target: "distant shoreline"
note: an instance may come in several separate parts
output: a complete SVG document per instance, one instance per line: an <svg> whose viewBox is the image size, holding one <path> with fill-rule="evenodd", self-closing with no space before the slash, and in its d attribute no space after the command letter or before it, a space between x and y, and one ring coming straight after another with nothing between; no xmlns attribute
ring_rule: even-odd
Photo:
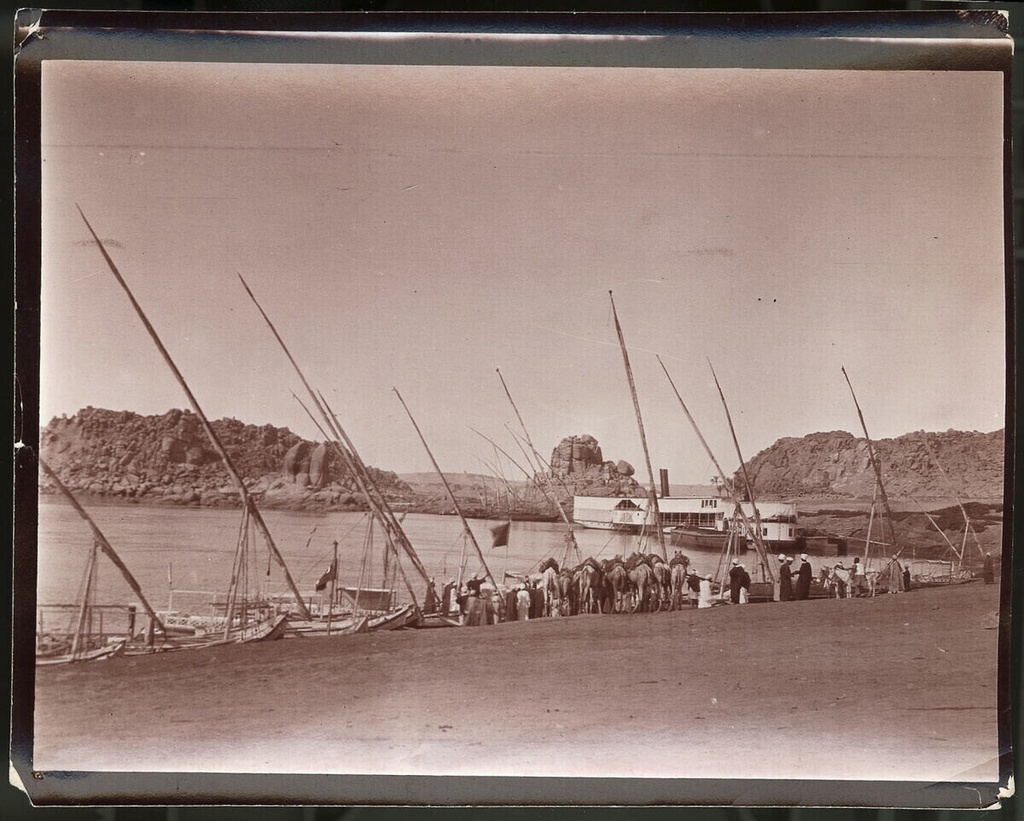
<svg viewBox="0 0 1024 821"><path fill-rule="evenodd" d="M217 505L156 499L124 498L78 490L75 497L93 506L172 507L198 508L215 507L241 507L240 501L228 498ZM801 514L840 512L868 512L871 505L871 498L813 497L804 498L788 497L783 498L767 497L759 501L793 501ZM930 512L958 505L954 497L936 496L911 499L896 497L889 500L893 512L919 512L918 501ZM509 515L498 512L488 515L480 515L477 509L471 517L467 509L462 512L469 518L511 519L515 521L559 521L557 514L540 514L516 513ZM399 515L403 512L447 516L456 515L448 504L446 509L429 510L416 503L397 502L392 505ZM1003 497L960 498L963 504L1005 505ZM303 512L303 507L291 504L269 503L260 501L260 508L270 510L280 509ZM39 499L62 504L67 503L59 493L40 488ZM323 512L343 512L347 510L366 510L362 505L330 509ZM253 494L259 502L260 494ZM882 504L877 503L879 511Z"/></svg>

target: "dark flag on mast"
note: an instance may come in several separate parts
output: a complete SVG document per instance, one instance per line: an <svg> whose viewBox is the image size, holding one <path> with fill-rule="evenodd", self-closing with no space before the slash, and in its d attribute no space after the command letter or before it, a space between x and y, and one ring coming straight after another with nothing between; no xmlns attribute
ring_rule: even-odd
<svg viewBox="0 0 1024 821"><path fill-rule="evenodd" d="M318 592L325 590L328 584L336 579L336 563L333 561L328 569L319 579L316 584L315 590Z"/></svg>
<svg viewBox="0 0 1024 821"><path fill-rule="evenodd" d="M509 545L509 537L511 521L491 528L492 538L492 548Z"/></svg>

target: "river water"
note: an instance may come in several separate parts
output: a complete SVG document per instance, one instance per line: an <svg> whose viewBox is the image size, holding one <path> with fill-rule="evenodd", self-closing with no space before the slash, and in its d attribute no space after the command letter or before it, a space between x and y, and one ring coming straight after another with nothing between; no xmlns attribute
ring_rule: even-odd
<svg viewBox="0 0 1024 821"><path fill-rule="evenodd" d="M167 608L171 589L178 603L188 590L223 594L229 585L242 516L240 510L127 505L99 505L88 508L90 515L133 574L155 609ZM378 529L370 529L367 514L347 512L321 514L268 510L261 514L301 593L312 596L318 578L331 564L334 540L338 541L338 585L367 587L383 586L385 542ZM72 604L80 587L92 541L89 527L68 504L43 497L39 507L37 604ZM492 547L491 528L501 522L470 520L470 526L493 578L536 571L541 561L550 556L563 560L566 529L563 523L512 522L508 547ZM408 514L402 525L428 573L435 577L438 591L447 579L458 577L461 560L466 578L483 567L457 516ZM288 590L285 579L259 534L251 534L248 589L280 594ZM638 536L583 528L574 531L583 556L593 556L599 560L632 553L638 546ZM97 604L126 605L137 601L118 570L101 554L98 561ZM721 550L686 550L693 566L699 573L714 573L721 559ZM426 587L405 559L402 564L419 598ZM394 583L400 601L409 598L399 577ZM757 580L752 553L748 567Z"/></svg>

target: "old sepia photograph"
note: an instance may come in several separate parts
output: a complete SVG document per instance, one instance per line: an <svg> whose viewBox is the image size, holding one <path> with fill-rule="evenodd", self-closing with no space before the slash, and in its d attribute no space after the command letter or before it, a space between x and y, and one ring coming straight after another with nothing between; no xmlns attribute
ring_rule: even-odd
<svg viewBox="0 0 1024 821"><path fill-rule="evenodd" d="M251 31L132 18L27 32L20 55L39 96L17 101L38 119L37 178L18 181L39 204L17 228L38 250L38 272L23 255L18 279L36 283L37 314L18 325L26 345L38 338L38 441L22 455L32 499L20 508L16 581L23 699L14 705L32 739L24 789L60 795L61 773L380 777L383 793L346 786L341 798L417 801L390 779L442 776L458 786L502 778L498 801L527 797L515 784L543 780L549 802L612 801L609 783L649 785L616 803L743 801L713 785L727 780L770 785L747 801L785 805L812 788L817 804L986 808L1006 794L1011 759L1006 673L1010 621L1007 453L1012 453L1007 115L1011 41L999 12L863 20L848 14L827 35L776 20L753 43L689 19L636 33L603 16L600 25L389 27L389 21ZM452 803L440 786L426 802Z"/></svg>

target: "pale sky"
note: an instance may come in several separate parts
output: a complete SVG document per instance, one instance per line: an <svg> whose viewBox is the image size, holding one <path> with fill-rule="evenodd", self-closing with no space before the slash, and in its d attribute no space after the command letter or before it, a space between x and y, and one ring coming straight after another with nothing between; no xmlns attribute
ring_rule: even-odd
<svg viewBox="0 0 1024 821"><path fill-rule="evenodd" d="M443 470L485 472L495 453L470 427L519 453L504 425L517 423L494 369L499 368L544 458L563 436L591 433L610 459L627 459L642 473L643 456L610 309L611 289L630 353L654 467L668 468L673 483L707 482L712 470L654 356L660 354L724 468L738 466L707 358L719 374L746 459L783 437L840 429L859 434L858 417L840 369L845 364L875 439L918 430L994 430L1004 425L1003 87L1000 73L686 69L48 62L43 63L43 228L41 422L92 406L155 415L188 403L96 249L74 206L78 203L108 248L209 417L286 427L310 440L320 436L290 393L302 387L237 279L243 274L314 385L328 397L367 463L398 472L431 471L430 461L391 388L399 388Z"/></svg>

